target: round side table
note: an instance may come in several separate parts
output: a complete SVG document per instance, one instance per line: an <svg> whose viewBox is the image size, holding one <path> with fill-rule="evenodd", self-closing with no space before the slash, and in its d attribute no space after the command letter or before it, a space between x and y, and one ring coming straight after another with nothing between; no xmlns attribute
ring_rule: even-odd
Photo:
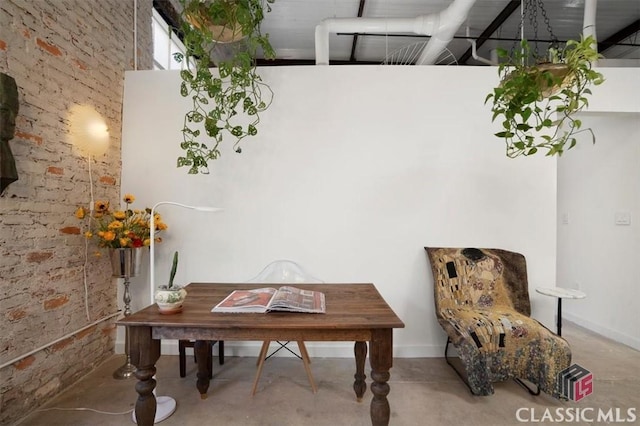
<svg viewBox="0 0 640 426"><path fill-rule="evenodd" d="M571 289L559 287L537 287L536 292L547 296L556 297L558 301L557 310L557 335L561 337L562 319L562 299L581 299L586 298L586 294L583 292L575 289Z"/></svg>

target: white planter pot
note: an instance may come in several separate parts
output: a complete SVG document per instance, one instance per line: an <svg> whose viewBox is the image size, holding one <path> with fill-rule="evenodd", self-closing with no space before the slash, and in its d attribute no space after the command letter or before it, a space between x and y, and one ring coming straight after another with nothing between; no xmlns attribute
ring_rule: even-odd
<svg viewBox="0 0 640 426"><path fill-rule="evenodd" d="M165 314L173 314L178 313L182 311L182 306L187 294L186 290L182 288L172 290L157 290L155 296L155 300L158 306L160 313Z"/></svg>

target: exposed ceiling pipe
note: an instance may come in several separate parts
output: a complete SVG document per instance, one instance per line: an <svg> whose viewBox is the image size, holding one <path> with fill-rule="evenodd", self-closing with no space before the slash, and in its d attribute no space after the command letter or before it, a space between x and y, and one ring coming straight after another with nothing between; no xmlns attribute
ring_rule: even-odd
<svg viewBox="0 0 640 426"><path fill-rule="evenodd" d="M470 38L467 38L467 40L471 45L472 56L475 60L488 65L495 66L499 65L498 63L479 56L478 55L477 53L476 40ZM466 35L469 37L470 33L469 28L468 26L466 30Z"/></svg>
<svg viewBox="0 0 640 426"><path fill-rule="evenodd" d="M583 37L587 38L590 34L594 39L593 48L597 49L596 22L597 0L586 0L585 3L584 15L583 26Z"/></svg>
<svg viewBox="0 0 640 426"><path fill-rule="evenodd" d="M451 41L455 35L456 31L460 28L467 18L469 12L476 0L454 1L446 10L434 15L437 22L436 26L430 40L423 50L416 62L417 65L422 65L433 64L437 61L438 57Z"/></svg>
<svg viewBox="0 0 640 426"><path fill-rule="evenodd" d="M453 38L456 32L466 19L470 9L476 0L455 0L448 8L438 13L423 15L413 18L329 18L324 20L316 26L315 35L316 65L329 65L329 34L342 32L386 34L393 33L411 33L432 36L416 62L417 65L426 65L435 63L439 55Z"/></svg>

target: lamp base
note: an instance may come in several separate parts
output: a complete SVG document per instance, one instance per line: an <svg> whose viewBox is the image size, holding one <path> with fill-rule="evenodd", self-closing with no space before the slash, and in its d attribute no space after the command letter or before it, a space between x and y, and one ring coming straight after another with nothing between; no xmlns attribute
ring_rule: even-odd
<svg viewBox="0 0 640 426"><path fill-rule="evenodd" d="M166 419L171 416L174 412L176 408L176 402L174 398L167 396L160 396L156 398L157 407L156 405L156 412L154 420L154 424L158 423ZM137 424L135 409L132 413L132 421Z"/></svg>
<svg viewBox="0 0 640 426"><path fill-rule="evenodd" d="M136 366L132 365L130 361L129 357L127 357L126 363L117 369L113 374L113 379L127 379L133 377L136 370Z"/></svg>

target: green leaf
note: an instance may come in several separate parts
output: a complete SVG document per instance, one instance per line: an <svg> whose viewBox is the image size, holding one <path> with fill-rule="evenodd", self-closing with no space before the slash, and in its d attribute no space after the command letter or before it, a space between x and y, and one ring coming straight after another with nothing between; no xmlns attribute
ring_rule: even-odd
<svg viewBox="0 0 640 426"><path fill-rule="evenodd" d="M508 51L502 48L498 47L497 49L496 47L496 52L498 56L504 58L509 56Z"/></svg>
<svg viewBox="0 0 640 426"><path fill-rule="evenodd" d="M186 82L192 82L193 80L193 74L188 70L181 70L180 73L181 78Z"/></svg>
<svg viewBox="0 0 640 426"><path fill-rule="evenodd" d="M496 136L500 138L510 138L514 136L514 134L510 132L506 131L501 132L495 133L495 137Z"/></svg>
<svg viewBox="0 0 640 426"><path fill-rule="evenodd" d="M231 130L231 134L237 137L237 136L241 136L243 132L243 130L241 126L234 126Z"/></svg>
<svg viewBox="0 0 640 426"><path fill-rule="evenodd" d="M246 112L248 108L253 107L253 102L251 98L247 97L246 97L243 102L243 110Z"/></svg>
<svg viewBox="0 0 640 426"><path fill-rule="evenodd" d="M222 79L227 78L231 74L232 70L231 64L227 62L223 62L219 64L219 72L220 76Z"/></svg>

